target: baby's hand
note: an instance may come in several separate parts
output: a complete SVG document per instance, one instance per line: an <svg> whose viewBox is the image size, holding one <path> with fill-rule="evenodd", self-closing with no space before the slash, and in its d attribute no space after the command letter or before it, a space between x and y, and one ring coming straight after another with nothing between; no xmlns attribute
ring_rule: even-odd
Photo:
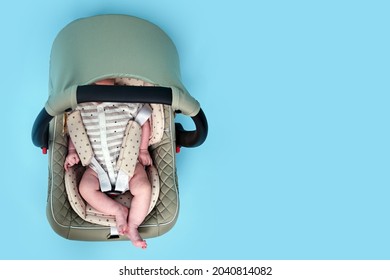
<svg viewBox="0 0 390 280"><path fill-rule="evenodd" d="M80 160L78 155L75 151L68 153L68 154L65 160L64 167L66 171L68 171L70 167L74 166L74 165L79 163Z"/></svg>
<svg viewBox="0 0 390 280"><path fill-rule="evenodd" d="M145 166L147 166L152 165L152 160L150 155L148 151L149 150L140 150L139 159L140 163Z"/></svg>

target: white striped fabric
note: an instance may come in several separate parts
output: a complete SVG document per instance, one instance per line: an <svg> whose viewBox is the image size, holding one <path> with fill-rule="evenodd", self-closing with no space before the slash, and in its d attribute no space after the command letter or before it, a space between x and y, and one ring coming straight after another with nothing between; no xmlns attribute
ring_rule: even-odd
<svg viewBox="0 0 390 280"><path fill-rule="evenodd" d="M113 103L106 102L104 103L90 102L79 104L76 109L80 110L84 125L93 149L96 159L109 176L111 184L115 185L117 174L115 167L120 151L123 138L128 121L134 119L141 108L143 104Z"/></svg>

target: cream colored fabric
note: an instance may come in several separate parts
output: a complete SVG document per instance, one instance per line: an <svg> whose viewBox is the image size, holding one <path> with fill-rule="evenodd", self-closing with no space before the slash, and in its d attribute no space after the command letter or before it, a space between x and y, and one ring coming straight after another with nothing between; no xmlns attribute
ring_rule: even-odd
<svg viewBox="0 0 390 280"><path fill-rule="evenodd" d="M83 166L88 166L90 163L94 154L88 136L84 127L80 111L76 110L69 114L67 118L67 128L69 135L72 140Z"/></svg>
<svg viewBox="0 0 390 280"><path fill-rule="evenodd" d="M141 127L137 122L133 121L129 121L128 125L126 129L120 153L117 162L116 166L117 170L121 170L125 172L130 178L133 176L135 168L138 158L140 145L141 131Z"/></svg>
<svg viewBox="0 0 390 280"><path fill-rule="evenodd" d="M151 135L149 141L149 146L159 143L162 139L164 134L164 109L162 104L150 104L150 107L151 105L153 111L152 116L150 120L151 124Z"/></svg>

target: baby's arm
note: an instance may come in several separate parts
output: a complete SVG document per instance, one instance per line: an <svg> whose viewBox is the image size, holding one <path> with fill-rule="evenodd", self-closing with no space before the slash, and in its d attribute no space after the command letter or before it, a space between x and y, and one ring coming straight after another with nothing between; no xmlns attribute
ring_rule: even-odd
<svg viewBox="0 0 390 280"><path fill-rule="evenodd" d="M149 142L149 140L151 133L150 121L148 120L143 124L141 128L142 128L141 141L139 155L139 162L145 166L148 166L152 164L152 160L148 150Z"/></svg>
<svg viewBox="0 0 390 280"><path fill-rule="evenodd" d="M74 144L70 138L69 137L68 146L68 154L65 160L64 167L66 171L68 171L70 167L71 167L76 164L78 164L80 160L75 148Z"/></svg>

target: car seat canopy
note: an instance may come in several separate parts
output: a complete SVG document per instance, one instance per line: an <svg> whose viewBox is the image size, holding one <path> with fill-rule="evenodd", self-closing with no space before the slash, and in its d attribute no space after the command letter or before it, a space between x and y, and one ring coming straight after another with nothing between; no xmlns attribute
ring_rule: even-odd
<svg viewBox="0 0 390 280"><path fill-rule="evenodd" d="M179 57L175 46L167 34L157 26L145 20L136 17L124 15L100 15L74 21L65 27L54 40L50 59L49 98L45 106L48 113L53 116L63 113L66 109L74 109L77 104L76 92L78 86L87 85L106 78L121 77L134 77L162 87L168 87L172 89L172 108L192 117L200 111L200 105L188 92L181 81Z"/></svg>

